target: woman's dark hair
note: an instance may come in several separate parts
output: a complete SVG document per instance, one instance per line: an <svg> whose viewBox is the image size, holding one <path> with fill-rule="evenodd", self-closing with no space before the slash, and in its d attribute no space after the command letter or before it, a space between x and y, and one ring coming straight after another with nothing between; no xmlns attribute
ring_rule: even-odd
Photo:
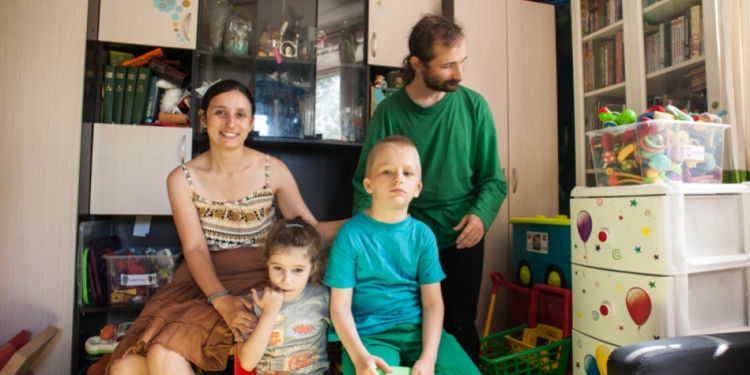
<svg viewBox="0 0 750 375"><path fill-rule="evenodd" d="M205 112L208 108L208 106L212 99L216 96L223 93L235 90L246 96L251 105L251 115L255 116L255 99L247 86L235 80L222 80L212 85L205 93L201 101L200 109Z"/></svg>
<svg viewBox="0 0 750 375"><path fill-rule="evenodd" d="M413 27L408 40L409 55L404 58L402 69L404 84L410 84L415 79L415 70L409 61L412 56L416 56L422 63L427 64L435 58L434 47L438 42L445 47L450 47L457 41L464 37L461 27L451 20L441 15L426 15Z"/></svg>
<svg viewBox="0 0 750 375"><path fill-rule="evenodd" d="M251 105L251 115L254 116L256 109L254 97L247 86L235 80L222 80L209 87L201 100L200 108L203 112L202 116L205 116L209 105L211 101L214 97L223 93L236 90L243 94L249 101ZM210 144L207 133L198 129L194 135L195 153L202 153L210 148Z"/></svg>
<svg viewBox="0 0 750 375"><path fill-rule="evenodd" d="M302 247L307 249L307 254L310 260L312 267L310 275L310 281L318 284L322 284L328 255L324 248L322 240L315 228L301 217L298 216L292 219L280 219L271 227L265 241L264 248L264 254L267 260L272 255L281 250L280 247Z"/></svg>

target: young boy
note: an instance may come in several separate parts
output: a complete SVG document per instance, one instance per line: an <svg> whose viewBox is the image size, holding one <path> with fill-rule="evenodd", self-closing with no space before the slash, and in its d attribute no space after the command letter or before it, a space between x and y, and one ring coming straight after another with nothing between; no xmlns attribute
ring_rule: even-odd
<svg viewBox="0 0 750 375"><path fill-rule="evenodd" d="M440 282L445 276L439 263L437 243L434 235L426 225L408 215L409 202L421 192L421 165L417 150L408 138L401 136L390 136L378 141L368 156L363 187L373 197L371 206L353 217L342 226L334 241L324 282L331 287L331 314L335 330L328 340L340 340L344 347L342 362L344 374L378 374L377 370L391 371L390 366L405 366L413 368L411 374L479 374L478 369L453 337L442 329L444 310L440 286Z"/></svg>

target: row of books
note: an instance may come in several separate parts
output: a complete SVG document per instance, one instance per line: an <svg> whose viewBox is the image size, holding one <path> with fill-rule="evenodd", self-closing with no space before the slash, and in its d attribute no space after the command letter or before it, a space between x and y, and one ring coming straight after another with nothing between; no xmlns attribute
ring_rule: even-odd
<svg viewBox="0 0 750 375"><path fill-rule="evenodd" d="M581 0L581 24L582 35L587 35L597 31L622 19L622 0Z"/></svg>
<svg viewBox="0 0 750 375"><path fill-rule="evenodd" d="M584 72L584 90L587 92L622 82L625 80L624 67L623 40L623 34L621 30L615 34L614 39L602 39L592 40L585 42L583 47L584 55L584 60L583 64Z"/></svg>
<svg viewBox="0 0 750 375"><path fill-rule="evenodd" d="M671 105L691 113L701 113L706 111L705 93L705 89L694 92L683 92L671 95L667 94L650 96L647 97L647 106L660 105L664 107Z"/></svg>
<svg viewBox="0 0 750 375"><path fill-rule="evenodd" d="M159 90L156 84L159 77L151 74L151 69L147 67L129 67L106 65L104 71L101 123L138 124L155 120L159 110Z"/></svg>
<svg viewBox="0 0 750 375"><path fill-rule="evenodd" d="M705 65L701 65L697 67L690 70L684 77L690 79L690 90L692 93L696 93L706 89L706 78Z"/></svg>
<svg viewBox="0 0 750 375"><path fill-rule="evenodd" d="M684 13L677 17L655 25L644 25L644 32L648 34L644 38L645 49L645 61L647 74L674 65L704 55L702 21L702 9L700 3L686 9Z"/></svg>

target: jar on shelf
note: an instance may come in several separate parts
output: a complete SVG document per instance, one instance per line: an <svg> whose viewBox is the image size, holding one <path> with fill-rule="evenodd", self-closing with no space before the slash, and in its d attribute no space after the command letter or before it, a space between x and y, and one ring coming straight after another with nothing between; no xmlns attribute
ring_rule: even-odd
<svg viewBox="0 0 750 375"><path fill-rule="evenodd" d="M248 53L248 43L250 39L252 28L251 22L235 16L228 19L226 23L225 31L223 41L223 49L225 53L244 55Z"/></svg>

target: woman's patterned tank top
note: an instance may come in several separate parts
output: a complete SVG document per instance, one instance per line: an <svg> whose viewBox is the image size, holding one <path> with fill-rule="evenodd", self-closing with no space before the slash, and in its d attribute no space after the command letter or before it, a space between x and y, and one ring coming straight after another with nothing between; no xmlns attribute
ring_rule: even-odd
<svg viewBox="0 0 750 375"><path fill-rule="evenodd" d="M183 163L182 168L192 192L193 199L207 242L209 250L214 251L233 248L262 245L269 229L276 219L276 207L275 196L269 185L270 169L270 157L266 154L265 172L266 178L265 185L257 191L237 201L227 202L217 202L204 198L195 192L187 167Z"/></svg>

